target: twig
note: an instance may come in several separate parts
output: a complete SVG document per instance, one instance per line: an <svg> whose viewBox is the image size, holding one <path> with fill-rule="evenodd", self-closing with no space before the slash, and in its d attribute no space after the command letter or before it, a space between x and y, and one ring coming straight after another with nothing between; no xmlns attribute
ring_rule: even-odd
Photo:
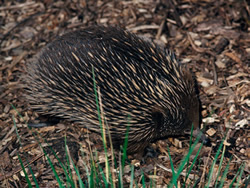
<svg viewBox="0 0 250 188"><path fill-rule="evenodd" d="M217 86L218 84L218 78L217 71L214 59L211 60L211 61L213 68L214 84Z"/></svg>
<svg viewBox="0 0 250 188"><path fill-rule="evenodd" d="M159 29L160 26L158 25L143 25L139 26L131 28L127 28L128 31L136 31L150 29Z"/></svg>
<svg viewBox="0 0 250 188"><path fill-rule="evenodd" d="M166 16L164 16L164 19L163 19L159 28L157 32L156 39L158 40L160 37L164 28L166 20Z"/></svg>
<svg viewBox="0 0 250 188"><path fill-rule="evenodd" d="M0 11L6 10L19 9L25 7L26 8L35 4L38 4L35 2L26 2L26 3L14 5L10 6L0 7Z"/></svg>
<svg viewBox="0 0 250 188"><path fill-rule="evenodd" d="M211 147L209 152L208 157L204 166L202 175L200 181L199 188L203 185L206 172L206 169L208 165L208 161L209 162L212 150L213 147Z"/></svg>

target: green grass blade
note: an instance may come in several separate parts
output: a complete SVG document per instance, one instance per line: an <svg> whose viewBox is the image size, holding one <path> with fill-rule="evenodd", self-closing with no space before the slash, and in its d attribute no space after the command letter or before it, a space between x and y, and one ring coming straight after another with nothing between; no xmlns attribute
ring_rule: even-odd
<svg viewBox="0 0 250 188"><path fill-rule="evenodd" d="M85 187L82 181L79 171L75 165L72 159L69 154L69 151L66 140L66 135L65 138L65 149L68 166L68 169L71 176L71 179L68 179L67 182L69 181L69 182L71 186L71 187L75 187L74 183L72 182L74 182L72 176L71 167L70 169L70 164L72 164L77 175L80 188L85 188Z"/></svg>
<svg viewBox="0 0 250 188"><path fill-rule="evenodd" d="M177 184L177 180L183 170L185 166L185 165L189 159L190 157L190 156L195 148L195 147L198 143L200 139L202 134L200 133L197 137L191 148L188 153L183 159L180 164L177 171L176 175L172 177L171 182L169 186L171 188L175 185Z"/></svg>
<svg viewBox="0 0 250 188"><path fill-rule="evenodd" d="M216 179L215 187L217 187L217 183L220 175L220 170L221 172L222 165L224 158L226 147L225 145L224 145L221 158L220 160L219 167Z"/></svg>
<svg viewBox="0 0 250 188"><path fill-rule="evenodd" d="M246 164L242 163L236 173L230 185L229 184L229 188L232 188L234 183L236 180L238 176L238 175L240 172L243 166L244 169L244 165Z"/></svg>
<svg viewBox="0 0 250 188"><path fill-rule="evenodd" d="M198 156L203 146L203 144L201 144L194 158L194 160L193 160L191 165L190 168L189 168L187 173L186 176L184 186L186 183L186 181L190 174L192 169L193 169L194 166L196 161L198 158Z"/></svg>
<svg viewBox="0 0 250 188"><path fill-rule="evenodd" d="M12 103L11 106L17 113L20 118L24 121L24 118L23 117L15 107ZM24 123L27 124L27 121ZM13 117L14 117L14 116L13 115Z"/></svg>
<svg viewBox="0 0 250 188"><path fill-rule="evenodd" d="M156 186L157 183L157 179L156 178L157 170L155 165L154 167L154 179L151 180L153 180L152 183L152 187L157 187L157 184Z"/></svg>
<svg viewBox="0 0 250 188"><path fill-rule="evenodd" d="M65 171L66 181L66 182L70 184L72 188L73 188L75 187L72 174L70 166L69 154L67 149L66 149L67 147L66 136L65 134L65 139L64 139L65 141L65 153L67 165L68 166L68 170L67 171L65 167L64 173ZM64 166L63 164L62 166Z"/></svg>
<svg viewBox="0 0 250 188"><path fill-rule="evenodd" d="M13 114L12 117L15 129L18 141L20 145L21 146L22 146L20 137L18 131L16 124L15 118Z"/></svg>
<svg viewBox="0 0 250 188"><path fill-rule="evenodd" d="M48 145L48 149L50 150L57 160L62 169L63 169L67 182L72 182L71 185L72 183L74 187L74 183L73 180L69 177L67 169L60 159L59 158L56 153L50 145L49 147L48 141L45 139L44 139L45 141ZM39 143L39 145L43 150L44 153L46 153L39 140L36 138L38 143Z"/></svg>
<svg viewBox="0 0 250 188"><path fill-rule="evenodd" d="M87 183L89 186L90 188L90 182L89 184L90 180L90 176L91 176L87 166L85 162L83 161L82 160L84 167L85 165L85 169L87 178Z"/></svg>
<svg viewBox="0 0 250 188"><path fill-rule="evenodd" d="M131 173L130 184L130 188L133 188L134 176L134 165L131 165Z"/></svg>
<svg viewBox="0 0 250 188"><path fill-rule="evenodd" d="M219 147L215 155L213 162L209 171L209 175L208 178L209 176L207 184L206 183L205 187L208 188L211 182L212 178L215 165L220 153L221 149L223 145L223 143L225 139L225 137L224 137L221 142Z"/></svg>
<svg viewBox="0 0 250 188"><path fill-rule="evenodd" d="M223 186L228 172L230 163L232 158L232 156L231 156L226 167L224 172L221 178L219 188L222 188Z"/></svg>
<svg viewBox="0 0 250 188"><path fill-rule="evenodd" d="M96 82L95 77L94 68L92 65L92 73L93 79L92 77L93 81L94 90L96 105L98 114L98 118L101 130L104 130L103 129L102 124L101 114L100 109L98 97ZM102 131L101 132L101 134L104 139L105 134L104 136L105 133ZM104 143L104 150L106 147L106 143Z"/></svg>
<svg viewBox="0 0 250 188"><path fill-rule="evenodd" d="M19 153L18 155L17 153L19 161L21 165L23 171L25 175L25 178L28 184L28 187L31 188L32 188L32 186L27 173L24 166L20 156L19 157Z"/></svg>
<svg viewBox="0 0 250 188"><path fill-rule="evenodd" d="M57 160L62 169L63 169L65 177L66 177L66 181L68 184L69 182L71 186L72 184L72 187L76 187L74 186L74 182L72 178L71 179L68 173L67 169L60 159L59 158L56 153L51 146L48 146L49 151L50 150ZM45 155L51 167L53 172L56 172L53 164L48 156L46 151L45 150L42 146L38 139L37 140ZM59 181L60 179L57 173L54 173L54 174L57 180L59 178ZM48 145L48 142L45 138L45 141ZM62 182L60 181L61 183L62 185ZM65 149L66 151L66 148Z"/></svg>
<svg viewBox="0 0 250 188"><path fill-rule="evenodd" d="M108 164L108 159L106 138L106 133L104 132L105 130L103 128L103 124L102 124L103 122L101 117L101 113L100 109L98 96L96 82L95 77L94 66L92 66L92 73L93 81L94 91L96 103L98 114L98 118L101 130L102 139L104 148L105 157L106 173L106 179L110 180L111 182L112 187L113 185L112 180L112 176L110 176L111 172L109 162Z"/></svg>
<svg viewBox="0 0 250 188"><path fill-rule="evenodd" d="M79 171L73 162L71 158L71 163L72 163L75 171L77 175L80 188L85 188L84 183L82 181Z"/></svg>
<svg viewBox="0 0 250 188"><path fill-rule="evenodd" d="M34 181L37 188L39 188L39 186L36 178L31 167L30 166L29 164L28 166L30 171L32 175L33 181Z"/></svg>
<svg viewBox="0 0 250 188"><path fill-rule="evenodd" d="M190 150L192 143L193 135L193 131L194 127L192 122L191 131L191 133L189 143L189 150ZM187 178L188 180L188 174L185 178L184 185L183 183L183 188L184 188L184 187L186 184ZM188 158L187 164L189 164L189 160ZM189 170L188 169L188 171L189 171ZM191 170L190 171L191 173Z"/></svg>
<svg viewBox="0 0 250 188"><path fill-rule="evenodd" d="M169 156L171 168L173 176L172 177L176 176L176 175L173 162L171 156L169 147L167 146ZM175 181L175 185L177 188L177 184ZM177 178L178 178L178 177L177 176Z"/></svg>
<svg viewBox="0 0 250 188"><path fill-rule="evenodd" d="M88 179L90 179L89 183L89 187L95 187L95 183L94 178L95 180L94 176L95 172L95 168L94 170L95 167L91 166L91 171L90 178ZM98 181L98 180L97 176L96 179L97 179L96 184L100 183Z"/></svg>
<svg viewBox="0 0 250 188"><path fill-rule="evenodd" d="M28 165L28 167L32 176L33 181L34 180L36 187L39 187L37 180L33 172L31 167L30 166L28 161L26 157L26 161ZM22 145L21 141L16 124L16 122L13 114L12 116L13 122L15 129L19 144L20 144L21 147ZM28 179L28 175L26 178L27 172L26 174L25 168L23 169L24 166L20 157L18 153L18 157L23 170L24 170L24 172L26 180L27 180L27 177ZM11 104L12 108L18 113L21 118L22 118L21 114L18 112L14 106L14 105ZM29 186L30 186L29 184L30 180L29 182L27 181L28 185Z"/></svg>
<svg viewBox="0 0 250 188"><path fill-rule="evenodd" d="M87 182L91 182L90 181L90 173L88 168L87 165L84 160L81 160L81 161L83 164L85 168L87 178ZM84 158L84 153L82 149L82 148L81 146L80 150L82 158ZM87 183L86 183L86 185L90 185Z"/></svg>
<svg viewBox="0 0 250 188"><path fill-rule="evenodd" d="M200 151L202 147L203 146L201 146L198 151L198 152L195 157L194 160L191 165L189 169L188 168L188 172L185 178L184 185L183 183L183 188L185 187L187 179L188 179L189 175L190 174L193 167ZM189 143L189 151L191 149L193 136L193 131L194 127L192 123L191 129L191 133ZM189 164L189 160L188 158L187 164Z"/></svg>
<svg viewBox="0 0 250 188"><path fill-rule="evenodd" d="M108 136L110 144L111 156L111 162L110 167L111 165L112 169L116 169L116 163L115 154L113 146L112 139L109 128L107 125ZM116 179L114 171L111 173L110 171L111 176L110 174L110 178L111 186L112 188L115 187L115 183L116 182L112 181ZM105 120L105 124L108 125L106 119Z"/></svg>
<svg viewBox="0 0 250 188"><path fill-rule="evenodd" d="M244 164L241 169L240 172L239 177L238 175L237 180L236 187L234 188L238 188L240 186L240 182L244 169L245 164Z"/></svg>
<svg viewBox="0 0 250 188"><path fill-rule="evenodd" d="M93 174L92 177L94 179L90 180L92 181L92 185L96 185L98 186L96 187L101 186L101 180L99 179L98 172L95 161L94 162L94 158L92 158L92 163L91 168L92 166L91 170ZM96 159L98 159L98 154L99 153L95 152ZM98 164L98 161L97 162Z"/></svg>
<svg viewBox="0 0 250 188"><path fill-rule="evenodd" d="M66 177L67 178L68 178L67 175L67 171L63 164L61 162L58 157L54 151L51 147L49 147L53 153L54 155L57 159L61 166L64 170ZM47 153L46 153L44 149L41 145L41 144L38 139L34 133L33 131L32 134L36 139L38 142L40 146L43 150L44 153L47 159L48 159ZM38 184L38 183L31 168L30 167L29 165L30 171L31 169L31 173L33 177L33 179L37 187L39 187ZM11 104L12 108L18 113L19 117L23 119L23 118L19 112L18 112L14 106L14 105ZM20 138L16 127L16 131L17 135L20 145L21 145ZM61 183L61 185L59 184L60 187L63 187ZM53 166L53 164L52 163L49 164ZM59 178L57 174L54 175L57 176ZM54 170L52 169L54 173L55 169ZM14 117L13 115L13 121L14 119ZM14 121L14 125L15 125L15 121ZM48 143L46 139L45 141ZM31 129L30 127L27 128ZM51 162L50 159L48 160Z"/></svg>
<svg viewBox="0 0 250 188"><path fill-rule="evenodd" d="M173 162L171 156L169 147L167 146L169 156L171 168L173 176L175 176L175 171Z"/></svg>
<svg viewBox="0 0 250 188"><path fill-rule="evenodd" d="M90 186L87 186L91 188L94 187L99 187L100 185L100 180L98 176L98 172L96 166L96 165L93 154L91 152L90 157L91 155L90 168L90 175L88 179L88 185ZM98 159L98 155L99 154L95 153L97 159Z"/></svg>
<svg viewBox="0 0 250 188"><path fill-rule="evenodd" d="M141 169L142 179L142 184L143 188L146 188L145 177L143 171Z"/></svg>
<svg viewBox="0 0 250 188"><path fill-rule="evenodd" d="M122 170L123 170L125 165L125 161L127 158L127 152L128 140L130 125L130 114L128 117L128 124L125 136L124 144L123 149L122 165Z"/></svg>
<svg viewBox="0 0 250 188"><path fill-rule="evenodd" d="M195 181L195 175L197 174L197 177L200 172L201 167L200 169L202 159L199 158L197 167L198 169L197 173L195 173L194 175L194 179L195 183L194 181L193 188L194 188L198 187L198 183L200 183L200 178L197 178Z"/></svg>
<svg viewBox="0 0 250 188"><path fill-rule="evenodd" d="M52 162L44 149L45 148L42 148L46 158L53 172L58 183L60 188L66 187L64 186L63 186L62 182L59 177L57 172L56 171Z"/></svg>
<svg viewBox="0 0 250 188"><path fill-rule="evenodd" d="M123 188L123 175L122 164L121 159L122 161L121 156L121 152L119 152L119 174L118 178L119 188Z"/></svg>
<svg viewBox="0 0 250 188"><path fill-rule="evenodd" d="M102 169L102 168L98 163L99 170L102 177L103 181L105 185L105 187L108 187L109 184L106 178L105 174Z"/></svg>

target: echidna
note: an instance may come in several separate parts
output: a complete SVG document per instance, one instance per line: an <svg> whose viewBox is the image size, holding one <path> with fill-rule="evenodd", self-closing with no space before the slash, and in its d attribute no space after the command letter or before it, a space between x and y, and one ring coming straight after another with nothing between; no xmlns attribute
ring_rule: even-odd
<svg viewBox="0 0 250 188"><path fill-rule="evenodd" d="M94 26L64 34L46 46L38 55L32 63L28 65L28 71L25 80L27 87L27 98L32 108L42 114L68 119L81 125L93 131L100 132L100 128L94 90L93 72L94 72L96 85L100 90L104 116L109 128L112 138L113 143L118 146L123 143L128 124L130 125L128 137L128 152L132 153L141 151L151 142L157 139L171 135L177 135L182 134L185 130L190 128L193 122L195 128L199 126L199 101L195 87L195 82L191 73L179 64L173 54L158 47L154 44L145 41L136 35L118 28L112 27Z"/></svg>

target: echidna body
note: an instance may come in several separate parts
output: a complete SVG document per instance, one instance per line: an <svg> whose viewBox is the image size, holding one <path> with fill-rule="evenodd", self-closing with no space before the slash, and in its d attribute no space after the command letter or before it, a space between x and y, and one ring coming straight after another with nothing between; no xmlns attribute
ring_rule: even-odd
<svg viewBox="0 0 250 188"><path fill-rule="evenodd" d="M94 89L93 72L95 75L95 83L100 92L104 117L109 127L113 141L117 146L123 143L128 124L130 126L128 140L128 152L132 153L141 151L152 141L166 136L182 134L185 130L191 128L192 122L196 128L199 124L199 101L195 89L195 84L191 74L179 65L172 53L163 50L153 44L145 41L133 34L118 28L97 26L71 32L59 37L54 41L47 45L38 55L32 63L28 65L28 75L25 79L28 100L32 108L40 113L68 119L81 125L93 131L100 132L100 125L98 119L98 115Z"/></svg>

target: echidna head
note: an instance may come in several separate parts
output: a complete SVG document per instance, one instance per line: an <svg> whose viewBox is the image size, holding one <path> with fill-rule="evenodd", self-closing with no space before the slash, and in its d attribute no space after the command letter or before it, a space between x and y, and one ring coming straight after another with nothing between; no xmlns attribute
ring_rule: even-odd
<svg viewBox="0 0 250 188"><path fill-rule="evenodd" d="M183 72L184 81L179 83L184 85L183 87L180 85L174 88L172 93L176 93L178 95L173 95L168 99L168 103L163 107L158 106L153 108L152 113L152 119L155 125L157 131L157 137L164 137L170 135L179 135L189 131L193 123L194 129L200 128L199 127L201 119L200 112L200 101L198 96L198 92L196 84L192 76L189 72Z"/></svg>
<svg viewBox="0 0 250 188"><path fill-rule="evenodd" d="M181 107L176 109L170 109L172 110L167 109L159 108L154 109L152 113L152 119L155 125L158 138L167 136L172 135L179 135L184 133L185 132L190 130L193 123L194 129L199 128L200 122L199 102L197 98L197 100L190 101L190 102L189 106L185 108Z"/></svg>

